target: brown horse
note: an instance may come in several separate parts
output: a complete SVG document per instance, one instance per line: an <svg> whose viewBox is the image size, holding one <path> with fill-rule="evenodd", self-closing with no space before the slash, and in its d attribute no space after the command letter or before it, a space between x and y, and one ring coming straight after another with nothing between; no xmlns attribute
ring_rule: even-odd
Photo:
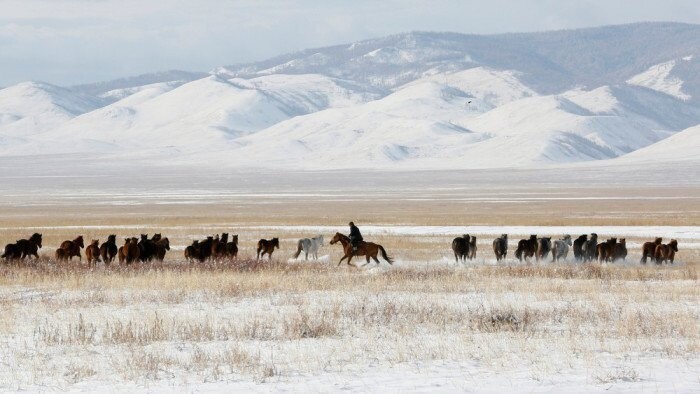
<svg viewBox="0 0 700 394"><path fill-rule="evenodd" d="M225 246L225 257L233 259L237 258L238 250L238 235L233 235L231 238L231 242L227 242Z"/></svg>
<svg viewBox="0 0 700 394"><path fill-rule="evenodd" d="M656 247L655 254L655 259L657 264L661 264L666 261L667 261L673 264L674 260L675 254L678 250L678 244L677 240L673 239L667 244L661 244Z"/></svg>
<svg viewBox="0 0 700 394"><path fill-rule="evenodd" d="M89 266L91 264L96 266L97 262L100 262L100 255L99 240L92 240L91 244L88 245L85 250L87 262Z"/></svg>
<svg viewBox="0 0 700 394"><path fill-rule="evenodd" d="M279 249L279 238L273 238L272 240L260 239L257 244L257 259L261 259L266 254L268 254L270 261L273 252L275 248Z"/></svg>
<svg viewBox="0 0 700 394"><path fill-rule="evenodd" d="M469 234L465 234L460 237L455 238L452 242L452 250L453 250L456 262L459 262L460 260L465 261L469 257L470 247L470 239L471 239Z"/></svg>
<svg viewBox="0 0 700 394"><path fill-rule="evenodd" d="M129 242L124 245L125 257L126 264L130 264L138 260L139 261L141 248L140 248L138 239L136 237L132 237Z"/></svg>
<svg viewBox="0 0 700 394"><path fill-rule="evenodd" d="M614 263L615 260L625 260L627 255L626 240L625 238L621 238L613 247L612 255L611 259Z"/></svg>
<svg viewBox="0 0 700 394"><path fill-rule="evenodd" d="M13 244L7 244L5 248L4 253L1 257L7 260L18 259L23 259L27 256L31 255L38 259L38 249L42 247L42 234L38 233L34 233L29 239L22 239Z"/></svg>
<svg viewBox="0 0 700 394"><path fill-rule="evenodd" d="M121 264L125 262L128 249L128 246L131 241L131 238L125 238L124 242L125 241L124 245L118 248L118 252L117 254L119 263Z"/></svg>
<svg viewBox="0 0 700 394"><path fill-rule="evenodd" d="M158 240L154 242L155 248L155 259L160 262L164 261L165 256L166 252L170 250L170 245L169 240L166 236L165 238L158 239Z"/></svg>
<svg viewBox="0 0 700 394"><path fill-rule="evenodd" d="M71 260L73 256L78 256L80 261L82 261L82 256L80 252L80 249L84 248L84 243L83 236L79 236L72 241L68 240L61 243L60 247L56 250L56 260Z"/></svg>
<svg viewBox="0 0 700 394"><path fill-rule="evenodd" d="M116 243L116 235L109 235L107 241L101 245L99 249L101 258L105 265L109 265L114 259L118 252L118 249Z"/></svg>
<svg viewBox="0 0 700 394"><path fill-rule="evenodd" d="M471 236L469 243L469 254L468 258L471 260L475 258L476 257L477 247L477 240L476 236Z"/></svg>
<svg viewBox="0 0 700 394"><path fill-rule="evenodd" d="M338 264L339 266L343 260L347 258L347 265L356 266L350 262L353 256L366 256L366 263L362 266L369 264L371 257L378 265L379 263L377 256L380 251L381 252L383 259L387 261L389 264L393 264L393 260L388 256L385 250L381 245L365 241L361 241L357 246L356 250L353 250L353 248L349 238L345 235L340 233L336 233L330 242L331 245L340 242L344 251L344 255L340 260Z"/></svg>
<svg viewBox="0 0 700 394"><path fill-rule="evenodd" d="M518 246L515 253L516 257L521 263L524 259L527 260L535 255L537 248L537 237L535 234L531 234L529 239L522 239L518 242Z"/></svg>
<svg viewBox="0 0 700 394"><path fill-rule="evenodd" d="M537 262L541 259L545 259L548 255L552 248L551 237L543 237L537 239L536 244L536 248L535 255Z"/></svg>
<svg viewBox="0 0 700 394"><path fill-rule="evenodd" d="M500 261L506 258L508 246L508 234L503 234L498 238L494 239L493 244L493 250L496 257L497 261Z"/></svg>
<svg viewBox="0 0 700 394"><path fill-rule="evenodd" d="M184 251L184 255L185 259L192 263L196 260L199 260L200 249L199 240L194 240L192 244L186 247Z"/></svg>
<svg viewBox="0 0 700 394"><path fill-rule="evenodd" d="M599 262L603 262L604 261L608 262L613 260L615 248L617 243L617 238L611 238L606 241L601 243L596 246L596 256Z"/></svg>
<svg viewBox="0 0 700 394"><path fill-rule="evenodd" d="M662 243L662 237L657 237L654 242L645 242L642 247L642 256L639 263L646 264L648 258L655 258L656 247Z"/></svg>

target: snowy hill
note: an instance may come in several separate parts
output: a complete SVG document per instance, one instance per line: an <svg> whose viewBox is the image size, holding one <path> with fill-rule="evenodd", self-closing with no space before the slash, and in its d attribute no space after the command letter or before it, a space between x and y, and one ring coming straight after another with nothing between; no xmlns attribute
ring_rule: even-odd
<svg viewBox="0 0 700 394"><path fill-rule="evenodd" d="M50 161L54 154L75 153L115 159L126 158L144 163L249 167L267 166L291 169L375 168L379 169L528 167L608 159L637 157L633 152L653 150L658 158L671 158L672 145L691 139L700 120L700 27L686 24L647 23L553 32L480 36L446 33L410 33L290 54L255 63L220 67L208 74L172 71L67 88L32 81L0 89L0 156L37 155Z"/></svg>
<svg viewBox="0 0 700 394"><path fill-rule="evenodd" d="M671 162L680 161L689 161L700 162L700 126L694 126L673 135L663 140L633 152L620 158L619 161L624 162L650 163L660 161L667 161Z"/></svg>

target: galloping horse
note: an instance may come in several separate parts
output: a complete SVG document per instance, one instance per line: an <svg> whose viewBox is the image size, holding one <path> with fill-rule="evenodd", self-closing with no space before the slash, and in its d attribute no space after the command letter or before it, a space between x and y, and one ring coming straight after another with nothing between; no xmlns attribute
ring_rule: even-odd
<svg viewBox="0 0 700 394"><path fill-rule="evenodd" d="M565 261L568 254L569 248L572 243L570 234L566 234L563 238L554 241L552 245L552 262L556 262L561 259Z"/></svg>
<svg viewBox="0 0 700 394"><path fill-rule="evenodd" d="M639 263L646 264L648 258L654 259L657 246L662 243L662 237L657 237L654 242L645 242L642 247L642 256Z"/></svg>
<svg viewBox="0 0 700 394"><path fill-rule="evenodd" d="M460 237L455 238L452 242L452 250L453 250L456 262L459 262L459 260L466 261L467 258L469 258L470 250L470 239L471 239L469 234L464 234Z"/></svg>
<svg viewBox="0 0 700 394"><path fill-rule="evenodd" d="M261 259L267 253L270 260L273 252L275 248L279 249L279 238L273 238L272 240L260 239L257 245L257 259Z"/></svg>
<svg viewBox="0 0 700 394"><path fill-rule="evenodd" d="M675 254L678 250L678 243L676 239L672 239L669 244L661 244L656 247L655 254L654 256L657 264L661 264L666 261L669 261L672 265L674 261Z"/></svg>
<svg viewBox="0 0 700 394"><path fill-rule="evenodd" d="M516 257L521 262L524 260L528 261L528 259L535 255L537 248L537 237L534 233L527 239L522 239L518 242L518 246L515 253Z"/></svg>
<svg viewBox="0 0 700 394"><path fill-rule="evenodd" d="M89 265L96 265L100 260L100 255L99 240L92 240L85 250L86 254L86 259Z"/></svg>
<svg viewBox="0 0 700 394"><path fill-rule="evenodd" d="M585 244L587 241L587 236L588 235L584 234L578 237L573 243L573 248L574 258L576 261L580 261L584 259L584 250Z"/></svg>
<svg viewBox="0 0 700 394"><path fill-rule="evenodd" d="M108 240L100 246L100 254L105 264L107 265L112 262L114 258L118 253L118 249L116 243L116 235L109 235Z"/></svg>
<svg viewBox="0 0 700 394"><path fill-rule="evenodd" d="M1 257L8 260L15 259L24 259L26 256L31 255L38 259L38 249L42 247L42 234L38 233L34 233L29 239L22 239L13 244L7 244L5 248L4 253Z"/></svg>
<svg viewBox="0 0 700 394"><path fill-rule="evenodd" d="M377 257L379 251L381 252L383 259L387 261L389 264L393 264L393 260L388 256L385 250L381 245L369 242L362 241L357 245L357 249L354 252L349 237L340 233L336 233L330 242L332 245L339 242L341 243L344 251L344 255L340 260L338 264L339 266L343 260L347 258L347 265L356 266L350 262L353 256L366 256L366 263L362 266L369 264L371 257L379 265L379 261Z"/></svg>
<svg viewBox="0 0 700 394"><path fill-rule="evenodd" d="M503 234L498 238L494 239L493 244L493 249L496 256L497 261L499 261L506 258L508 246L508 234Z"/></svg>
<svg viewBox="0 0 700 394"><path fill-rule="evenodd" d="M312 238L303 238L298 241L298 247L297 251L294 256L295 259L298 258L302 251L305 253L305 260L308 260L309 253L311 253L314 259L318 259L317 253L320 246L323 246L323 238L322 234Z"/></svg>
<svg viewBox="0 0 700 394"><path fill-rule="evenodd" d="M80 252L80 249L84 248L84 243L83 236L80 236L72 241L66 241L62 242L60 246L56 251L56 260L71 260L73 256L78 256L80 261L82 261L82 256Z"/></svg>

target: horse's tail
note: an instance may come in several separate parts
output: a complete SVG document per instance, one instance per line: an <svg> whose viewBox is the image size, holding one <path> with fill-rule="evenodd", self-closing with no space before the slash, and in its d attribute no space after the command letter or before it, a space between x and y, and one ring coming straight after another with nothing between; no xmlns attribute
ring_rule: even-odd
<svg viewBox="0 0 700 394"><path fill-rule="evenodd" d="M523 248L519 245L515 252L515 255L518 260L522 260L522 258Z"/></svg>
<svg viewBox="0 0 700 394"><path fill-rule="evenodd" d="M298 242L298 247L296 252L294 256L294 259L298 258L298 257L301 253L303 249L303 240L300 239Z"/></svg>
<svg viewBox="0 0 700 394"><path fill-rule="evenodd" d="M383 258L390 264L393 264L393 259L390 258L387 254L385 250L381 245L377 245L381 253Z"/></svg>

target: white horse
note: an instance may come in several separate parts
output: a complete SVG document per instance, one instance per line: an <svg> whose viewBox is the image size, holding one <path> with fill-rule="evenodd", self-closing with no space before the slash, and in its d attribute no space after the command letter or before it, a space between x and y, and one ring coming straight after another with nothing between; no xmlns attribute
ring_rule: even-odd
<svg viewBox="0 0 700 394"><path fill-rule="evenodd" d="M296 253L294 256L295 260L300 255L302 251L305 253L305 260L308 260L308 255L311 253L314 259L318 259L317 253L320 246L323 246L323 238L322 234L312 238L306 238L298 240L298 248Z"/></svg>
<svg viewBox="0 0 700 394"><path fill-rule="evenodd" d="M571 236L567 234L560 240L556 240L553 242L552 253L553 258L552 262L558 261L559 259L566 260L568 254L569 248L572 245Z"/></svg>

